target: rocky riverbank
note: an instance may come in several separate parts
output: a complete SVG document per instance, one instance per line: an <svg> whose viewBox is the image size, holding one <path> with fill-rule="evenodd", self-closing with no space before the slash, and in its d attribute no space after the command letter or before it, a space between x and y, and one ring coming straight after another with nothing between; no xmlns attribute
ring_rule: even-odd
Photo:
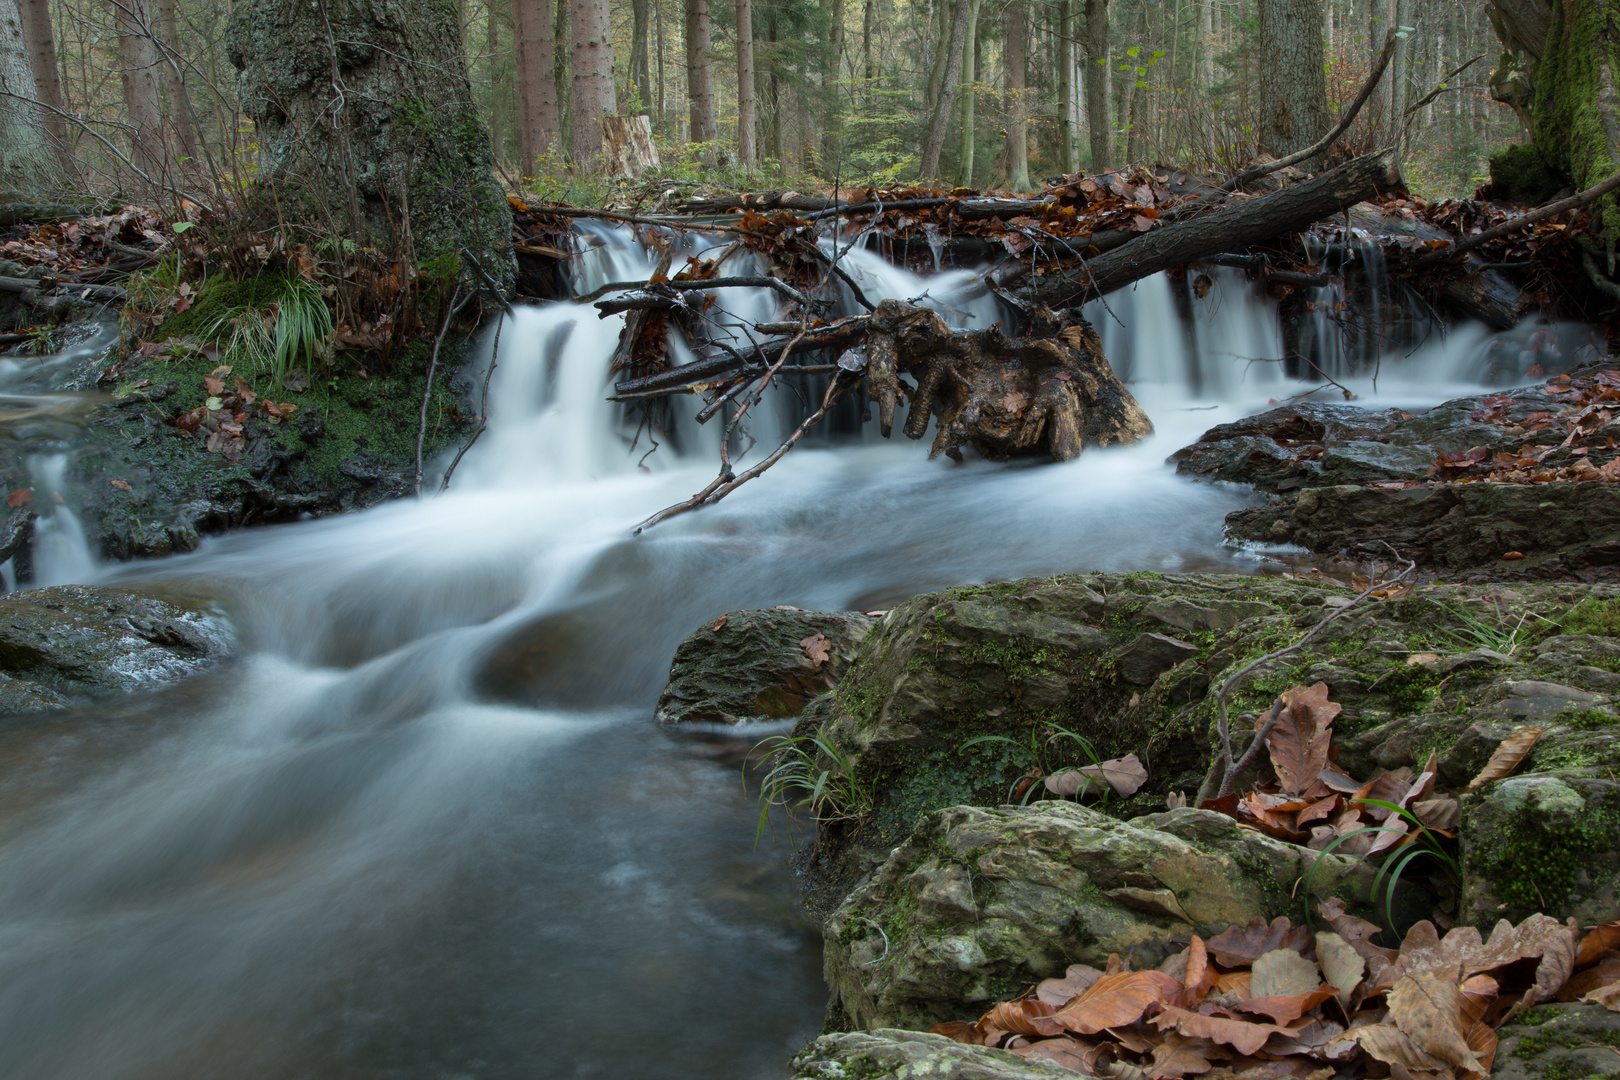
<svg viewBox="0 0 1620 1080"><path fill-rule="evenodd" d="M794 739L778 744L774 764L800 759L806 778L818 777L819 838L800 861L810 910L824 921L829 1033L795 1060L795 1076L863 1075L1009 1077L1058 1075L1045 1064L915 1034L943 1021L967 1020L1075 963L1102 967L1112 954L1149 969L1197 935L1260 918L1308 923L1315 900L1332 896L1371 920L1489 927L1540 911L1591 926L1620 916L1620 588L1588 582L1391 586L1362 598L1344 586L1302 580L1142 574L1044 578L928 593L885 613L852 648L833 689L802 704ZM1229 688L1227 702L1241 746L1273 698L1290 686L1320 684L1341 710L1332 724L1333 773L1392 791L1423 789L1452 815L1441 832L1457 873L1410 873L1381 905L1372 894L1376 861L1321 850L1337 835L1284 830L1231 808L1196 808L1218 788L1217 691L1257 659ZM1148 777L1131 796L1061 798L1043 784L1054 772L1135 753ZM702 716L688 672L724 664L729 626L747 627L769 613L734 612L687 639L667 698ZM818 618L834 625L845 616L800 614L776 644L777 664L752 692L768 702L784 671L808 666ZM1541 733L1511 775L1470 788L1505 739L1530 727ZM1246 770L1236 791L1271 783L1265 756ZM1303 649L1263 658L1320 627Z"/></svg>

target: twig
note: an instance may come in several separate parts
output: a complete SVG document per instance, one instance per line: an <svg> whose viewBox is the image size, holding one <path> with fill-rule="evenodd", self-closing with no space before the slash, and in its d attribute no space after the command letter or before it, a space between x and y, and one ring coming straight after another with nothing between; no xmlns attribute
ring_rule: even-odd
<svg viewBox="0 0 1620 1080"><path fill-rule="evenodd" d="M806 307L814 306L811 299L779 279L768 275L758 276L730 276L704 280L687 280L665 281L656 283L629 281L607 283L588 293L572 297L572 302L582 304L594 301L610 292L621 291L670 289L677 291L698 291L710 289L741 287L770 288L780 293L793 302Z"/></svg>
<svg viewBox="0 0 1620 1080"><path fill-rule="evenodd" d="M1232 785L1243 768L1247 766L1280 714L1280 701L1274 705L1265 723L1261 726L1241 757L1234 759L1227 706L1227 695L1237 681L1259 666L1299 650L1329 624L1351 610L1377 590L1398 583L1416 568L1415 560L1405 560L1406 568L1393 578L1372 584L1347 604L1332 611L1295 642L1266 654L1249 663L1224 681L1215 694L1218 709L1217 732L1221 747L1221 760L1227 764L1215 797L1220 798L1230 793ZM1403 557L1386 542L1380 541L1399 560Z"/></svg>
<svg viewBox="0 0 1620 1080"><path fill-rule="evenodd" d="M421 494L423 467L423 456L429 405L441 347L451 321L478 293L477 289L470 290L465 297L461 298L461 285L458 279L442 324L440 333L435 339L426 378L420 410L418 438L416 442L415 463L414 494L419 499Z"/></svg>
<svg viewBox="0 0 1620 1080"><path fill-rule="evenodd" d="M1423 267L1453 256L1462 254L1533 224L1567 211L1580 208L1620 187L1620 171L1594 186L1570 197L1529 211L1473 236L1453 242L1450 246L1436 250L1417 259L1410 265L1414 268Z"/></svg>
<svg viewBox="0 0 1620 1080"><path fill-rule="evenodd" d="M488 426L488 408L489 389L493 373L497 365L501 333L504 327L504 318L497 322L490 362L484 374L478 420L478 425L469 439L458 451L445 472L439 489L441 493L447 489L452 475L462 458L472 447Z"/></svg>
<svg viewBox="0 0 1620 1080"><path fill-rule="evenodd" d="M855 300L868 311L875 311L875 306L865 295L853 278L839 266L836 260L830 258L815 244L799 239L797 243L799 247L823 263L849 287Z"/></svg>

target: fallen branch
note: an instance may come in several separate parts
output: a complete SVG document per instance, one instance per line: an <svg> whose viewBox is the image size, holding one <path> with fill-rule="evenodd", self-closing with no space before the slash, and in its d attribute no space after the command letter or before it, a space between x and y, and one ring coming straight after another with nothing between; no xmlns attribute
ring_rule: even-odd
<svg viewBox="0 0 1620 1080"><path fill-rule="evenodd" d="M414 494L418 499L421 495L424 449L429 407L440 351L452 320L479 293L476 288L469 290L465 297L461 297L461 284L458 280L446 312L439 335L435 339L427 372L420 410L419 428L415 451Z"/></svg>
<svg viewBox="0 0 1620 1080"><path fill-rule="evenodd" d="M1411 263L1414 268L1430 265L1453 256L1463 254L1492 241L1511 234L1530 225L1565 212L1583 207L1620 187L1620 171L1593 187L1562 200L1534 209L1475 235L1452 243L1449 247L1435 250Z"/></svg>
<svg viewBox="0 0 1620 1080"><path fill-rule="evenodd" d="M791 301L809 308L813 303L811 299L779 279L769 276L728 276L704 280L675 280L652 283L644 281L638 282L628 281L607 283L588 293L573 297L574 303L590 303L611 292L635 290L651 290L698 291L712 289L748 287L773 289Z"/></svg>
<svg viewBox="0 0 1620 1080"><path fill-rule="evenodd" d="M1393 578L1373 584L1346 604L1332 611L1295 642L1257 658L1226 679L1216 692L1217 717L1217 733L1220 744L1221 761L1224 765L1221 782L1214 797L1221 798L1230 793L1233 784L1263 743L1280 714L1279 703L1274 705L1241 756L1234 758L1227 705L1227 696L1237 681L1261 665L1298 651L1328 625L1351 610L1379 589L1386 589L1402 580L1415 569L1416 561L1404 560L1407 566ZM1403 558L1390 545L1384 543L1398 561Z"/></svg>

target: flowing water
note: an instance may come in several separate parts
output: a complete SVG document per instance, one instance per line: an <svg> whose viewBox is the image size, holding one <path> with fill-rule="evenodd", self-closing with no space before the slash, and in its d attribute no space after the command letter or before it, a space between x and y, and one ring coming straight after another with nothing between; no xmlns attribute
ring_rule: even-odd
<svg viewBox="0 0 1620 1080"><path fill-rule="evenodd" d="M782 834L754 843L754 809L736 770L652 729L649 716L675 644L693 627L738 607L876 608L945 584L1092 569L1254 572L1260 556L1222 544L1220 523L1248 494L1178 480L1162 460L1211 425L1320 386L1287 378L1274 313L1234 274L1218 272L1206 297L1174 295L1188 285L1153 278L1091 310L1110 352L1159 427L1154 439L1059 466L928 462L922 445L884 443L853 411L723 503L632 536L636 521L702 487L713 476L718 437L679 404L654 451L604 399L604 367L621 323L571 305L519 309L501 329L490 430L459 468L448 494L340 518L248 530L163 562L96 568L69 514L44 529L41 573L53 580L100 580L209 598L230 613L244 641L241 660L173 690L0 724L0 1077L98 1080L555 1077L772 1078L821 1020L820 941L797 913ZM1371 402L1421 406L1479 387L1489 336L1467 328L1384 360L1376 393L1367 374L1340 373ZM869 296L924 297L959 325L984 326L1004 316L969 273L912 276L858 250L847 257ZM647 258L615 233L598 233L578 269L580 286L646 274ZM806 408L790 386L757 411L755 461ZM771 316L769 293L726 295L716 324ZM45 452L34 466L43 479L61 463Z"/></svg>

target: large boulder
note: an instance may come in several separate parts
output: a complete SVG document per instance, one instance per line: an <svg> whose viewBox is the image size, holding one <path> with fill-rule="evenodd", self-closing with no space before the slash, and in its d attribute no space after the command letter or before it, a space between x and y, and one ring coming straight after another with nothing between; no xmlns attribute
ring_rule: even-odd
<svg viewBox="0 0 1620 1080"><path fill-rule="evenodd" d="M1491 1075L1497 1080L1574 1080L1578 1078L1611 1078L1620 1073L1620 1015L1594 1003L1577 1003L1537 1005L1497 1031L1497 1050Z"/></svg>
<svg viewBox="0 0 1620 1080"><path fill-rule="evenodd" d="M857 647L871 629L874 619L859 612L813 612L790 608L730 612L696 630L681 642L672 661L668 682L659 699L655 717L664 724L707 723L734 725L757 720L778 720L800 716L808 702L834 687Z"/></svg>
<svg viewBox="0 0 1620 1080"><path fill-rule="evenodd" d="M1182 809L1125 822L1068 802L1043 802L1032 807L954 807L932 815L836 911L825 925L825 974L833 997L828 1014L835 1026L925 1028L943 1020L968 1018L1077 962L1104 966L1110 954L1130 955L1134 967L1152 967L1183 946L1191 933L1209 935L1253 919L1304 915L1300 882L1320 855L1268 837L1213 811ZM1330 854L1312 884L1319 893L1339 889L1350 902L1366 899L1369 875L1350 871L1351 861Z"/></svg>
<svg viewBox="0 0 1620 1080"><path fill-rule="evenodd" d="M791 1061L792 1080L905 1080L975 1080L1071 1080L1076 1074L1052 1062L1026 1059L1003 1050L957 1043L943 1036L913 1031L887 1029L874 1031L827 1034L815 1039Z"/></svg>
<svg viewBox="0 0 1620 1080"><path fill-rule="evenodd" d="M124 589L73 585L30 590L0 597L0 713L21 713L64 708L76 698L154 688L190 675L232 654L235 639L230 627L219 615L169 600Z"/></svg>

